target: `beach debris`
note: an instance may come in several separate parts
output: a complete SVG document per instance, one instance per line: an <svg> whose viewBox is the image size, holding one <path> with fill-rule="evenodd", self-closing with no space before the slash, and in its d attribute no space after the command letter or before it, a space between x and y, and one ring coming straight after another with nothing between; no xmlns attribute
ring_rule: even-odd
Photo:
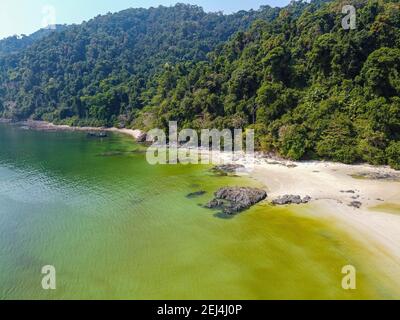
<svg viewBox="0 0 400 320"><path fill-rule="evenodd" d="M213 209L222 209L224 214L231 215L235 214L250 208L254 205L267 198L267 193L263 190L257 188L243 187L225 187L220 189L214 194L215 198L205 205L206 208Z"/></svg>
<svg viewBox="0 0 400 320"><path fill-rule="evenodd" d="M280 196L280 197L272 201L272 204L274 205L278 205L297 204L304 204L308 203L313 199L309 196L306 196L303 198L302 199L300 195L283 195L285 196Z"/></svg>
<svg viewBox="0 0 400 320"><path fill-rule="evenodd" d="M353 201L348 205L351 207L357 208L357 209L361 208L362 204L360 201Z"/></svg>
<svg viewBox="0 0 400 320"><path fill-rule="evenodd" d="M199 191L187 194L186 197L186 198L190 198L188 199L199 197L207 193L207 192L202 190L200 191Z"/></svg>
<svg viewBox="0 0 400 320"><path fill-rule="evenodd" d="M204 206L205 208L212 209L223 209L224 206L226 202L223 201L218 199L213 199Z"/></svg>

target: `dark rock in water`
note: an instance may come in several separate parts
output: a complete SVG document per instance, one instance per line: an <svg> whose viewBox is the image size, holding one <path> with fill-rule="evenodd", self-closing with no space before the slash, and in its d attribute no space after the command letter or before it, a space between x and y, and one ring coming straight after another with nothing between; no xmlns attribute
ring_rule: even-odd
<svg viewBox="0 0 400 320"><path fill-rule="evenodd" d="M362 205L362 203L358 201L354 201L350 203L349 206L352 207L359 209Z"/></svg>
<svg viewBox="0 0 400 320"><path fill-rule="evenodd" d="M189 198L193 198L201 196L207 193L206 191L199 191L191 193L190 193L185 197Z"/></svg>
<svg viewBox="0 0 400 320"><path fill-rule="evenodd" d="M241 203L247 206L250 206L263 200L267 197L266 191L259 189L255 188L243 187L226 187L218 190L215 194L215 198L230 201L236 203Z"/></svg>
<svg viewBox="0 0 400 320"><path fill-rule="evenodd" d="M87 136L89 137L100 138L106 138L108 136L106 132L88 132Z"/></svg>
<svg viewBox="0 0 400 320"><path fill-rule="evenodd" d="M244 170L245 168L245 166L240 164L228 164L224 165L220 165L216 166L211 170L218 173L234 173L239 170Z"/></svg>
<svg viewBox="0 0 400 320"><path fill-rule="evenodd" d="M277 205L297 204L304 204L309 202L313 199L309 196L307 196L302 199L301 196L297 195L286 195L279 197L279 198L272 201L272 204Z"/></svg>
<svg viewBox="0 0 400 320"><path fill-rule="evenodd" d="M224 214L232 215L238 213L247 209L254 205L263 200L267 197L267 193L263 190L255 188L239 187L226 187L218 190L215 194L215 198L204 206L207 208L214 209L222 209Z"/></svg>
<svg viewBox="0 0 400 320"><path fill-rule="evenodd" d="M204 206L205 208L212 209L221 209L225 206L225 202L221 200L217 199L213 199Z"/></svg>

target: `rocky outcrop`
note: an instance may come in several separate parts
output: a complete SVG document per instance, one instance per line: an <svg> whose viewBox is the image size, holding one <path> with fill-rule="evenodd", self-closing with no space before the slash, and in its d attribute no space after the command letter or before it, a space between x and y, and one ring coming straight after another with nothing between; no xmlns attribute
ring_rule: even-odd
<svg viewBox="0 0 400 320"><path fill-rule="evenodd" d="M214 199L212 200L204 206L205 208L212 209L223 209L225 202L221 200L217 199Z"/></svg>
<svg viewBox="0 0 400 320"><path fill-rule="evenodd" d="M313 199L309 196L307 196L303 198L300 197L302 196L296 195L284 195L272 201L272 204L277 205L299 204L304 204L309 202Z"/></svg>
<svg viewBox="0 0 400 320"><path fill-rule="evenodd" d="M222 209L225 214L232 215L238 213L247 209L263 200L267 198L267 193L263 190L255 188L243 187L227 187L219 189L215 194L215 198L204 206L207 208L212 209Z"/></svg>

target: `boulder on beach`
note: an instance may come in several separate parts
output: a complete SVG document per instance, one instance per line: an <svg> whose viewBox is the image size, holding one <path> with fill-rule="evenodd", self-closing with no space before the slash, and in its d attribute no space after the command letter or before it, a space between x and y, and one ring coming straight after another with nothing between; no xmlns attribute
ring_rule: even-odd
<svg viewBox="0 0 400 320"><path fill-rule="evenodd" d="M303 198L302 199L300 195L284 195L272 201L272 204L277 205L299 204L304 204L309 202L313 199L309 196L306 196Z"/></svg>
<svg viewBox="0 0 400 320"><path fill-rule="evenodd" d="M252 206L267 198L267 193L263 190L257 188L241 187L224 187L215 192L215 198L204 206L207 208L212 209L222 209L225 214L232 215L248 209Z"/></svg>

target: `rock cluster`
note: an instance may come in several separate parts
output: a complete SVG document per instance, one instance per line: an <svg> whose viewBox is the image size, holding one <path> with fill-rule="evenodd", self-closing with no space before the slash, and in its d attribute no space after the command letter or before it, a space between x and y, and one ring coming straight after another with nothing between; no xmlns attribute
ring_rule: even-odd
<svg viewBox="0 0 400 320"><path fill-rule="evenodd" d="M279 197L279 198L272 201L272 204L277 205L297 204L304 204L309 202L312 200L310 196L307 196L303 198L300 197L302 196L296 195L286 195Z"/></svg>
<svg viewBox="0 0 400 320"><path fill-rule="evenodd" d="M222 209L225 214L232 215L238 213L247 209L254 205L263 200L267 198L267 193L263 190L255 188L243 187L227 187L219 189L215 194L215 198L205 205L206 208L213 209Z"/></svg>
<svg viewBox="0 0 400 320"><path fill-rule="evenodd" d="M357 209L361 208L362 204L360 201L353 201L348 205L351 207L357 208Z"/></svg>

